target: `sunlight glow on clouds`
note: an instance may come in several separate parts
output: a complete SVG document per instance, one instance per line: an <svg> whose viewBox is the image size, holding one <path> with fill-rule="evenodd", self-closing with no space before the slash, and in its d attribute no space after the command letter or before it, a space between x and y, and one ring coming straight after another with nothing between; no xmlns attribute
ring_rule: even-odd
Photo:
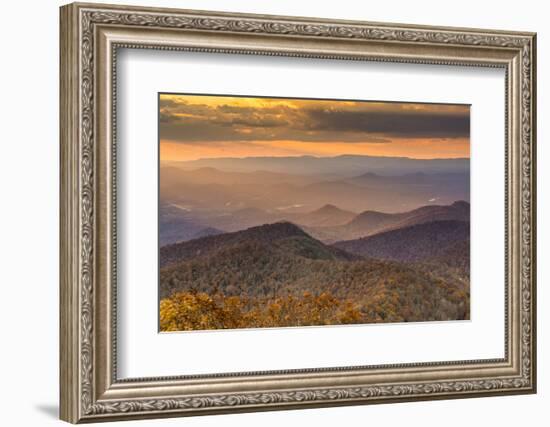
<svg viewBox="0 0 550 427"><path fill-rule="evenodd" d="M297 156L301 155L330 156L345 154L354 154L424 158L446 158L469 157L470 107L466 105L434 104L296 99L160 94L159 129L161 148L161 160L189 160L208 157Z"/></svg>

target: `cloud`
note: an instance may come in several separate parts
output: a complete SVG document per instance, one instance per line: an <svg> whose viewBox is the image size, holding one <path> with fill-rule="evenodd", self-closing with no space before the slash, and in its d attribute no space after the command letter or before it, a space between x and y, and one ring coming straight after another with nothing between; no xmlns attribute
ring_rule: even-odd
<svg viewBox="0 0 550 427"><path fill-rule="evenodd" d="M390 137L433 138L448 138L469 137L470 131L470 122L469 115L462 112L442 113L436 110L428 111L417 110L387 111L355 111L331 109L313 109L306 111L310 118L309 122L312 129L329 131L362 132L383 135Z"/></svg>
<svg viewBox="0 0 550 427"><path fill-rule="evenodd" d="M420 104L383 103L283 99L269 98L246 98L180 95L168 98L161 96L159 117L160 138L187 144L209 144L222 141L265 141L290 140L300 142L331 142L385 144L391 143L393 138L458 138L469 137L469 107Z"/></svg>

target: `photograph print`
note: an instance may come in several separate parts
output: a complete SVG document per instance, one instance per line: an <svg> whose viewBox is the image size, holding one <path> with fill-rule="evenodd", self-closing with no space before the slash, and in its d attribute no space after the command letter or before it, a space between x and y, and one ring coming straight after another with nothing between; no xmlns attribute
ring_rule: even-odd
<svg viewBox="0 0 550 427"><path fill-rule="evenodd" d="M252 328L271 328L382 323L470 320L470 105L447 104L163 93L159 94L159 323L161 332Z"/></svg>

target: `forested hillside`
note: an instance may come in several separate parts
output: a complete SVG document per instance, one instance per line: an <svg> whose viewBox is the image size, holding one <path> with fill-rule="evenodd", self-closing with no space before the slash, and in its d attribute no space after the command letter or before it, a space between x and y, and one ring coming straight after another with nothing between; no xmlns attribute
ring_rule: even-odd
<svg viewBox="0 0 550 427"><path fill-rule="evenodd" d="M207 237L162 248L160 281L161 307L161 329L172 330L327 324L414 321L464 319L469 318L469 288L458 271L429 269L425 266L373 259L349 253L337 247L328 246L313 238L292 223L279 223L252 228L239 232Z"/></svg>
<svg viewBox="0 0 550 427"><path fill-rule="evenodd" d="M447 258L455 256L462 246L454 246L469 239L470 227L468 222L450 220L446 221L435 221L397 229L354 240L337 242L333 246L357 255L371 258L410 262L419 261L444 255L447 251L452 251L447 256ZM454 247L453 252L450 247Z"/></svg>

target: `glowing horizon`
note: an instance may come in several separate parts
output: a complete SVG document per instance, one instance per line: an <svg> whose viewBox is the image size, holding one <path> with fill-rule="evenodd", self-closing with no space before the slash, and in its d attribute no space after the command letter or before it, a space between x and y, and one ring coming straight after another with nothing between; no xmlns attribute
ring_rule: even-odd
<svg viewBox="0 0 550 427"><path fill-rule="evenodd" d="M361 155L391 157L407 157L413 159L453 159L470 157L469 120L469 105L328 100L161 94L159 101L160 109L159 113L160 157L161 161L187 161L208 158L239 157L297 157L301 156L330 157L345 155Z"/></svg>

